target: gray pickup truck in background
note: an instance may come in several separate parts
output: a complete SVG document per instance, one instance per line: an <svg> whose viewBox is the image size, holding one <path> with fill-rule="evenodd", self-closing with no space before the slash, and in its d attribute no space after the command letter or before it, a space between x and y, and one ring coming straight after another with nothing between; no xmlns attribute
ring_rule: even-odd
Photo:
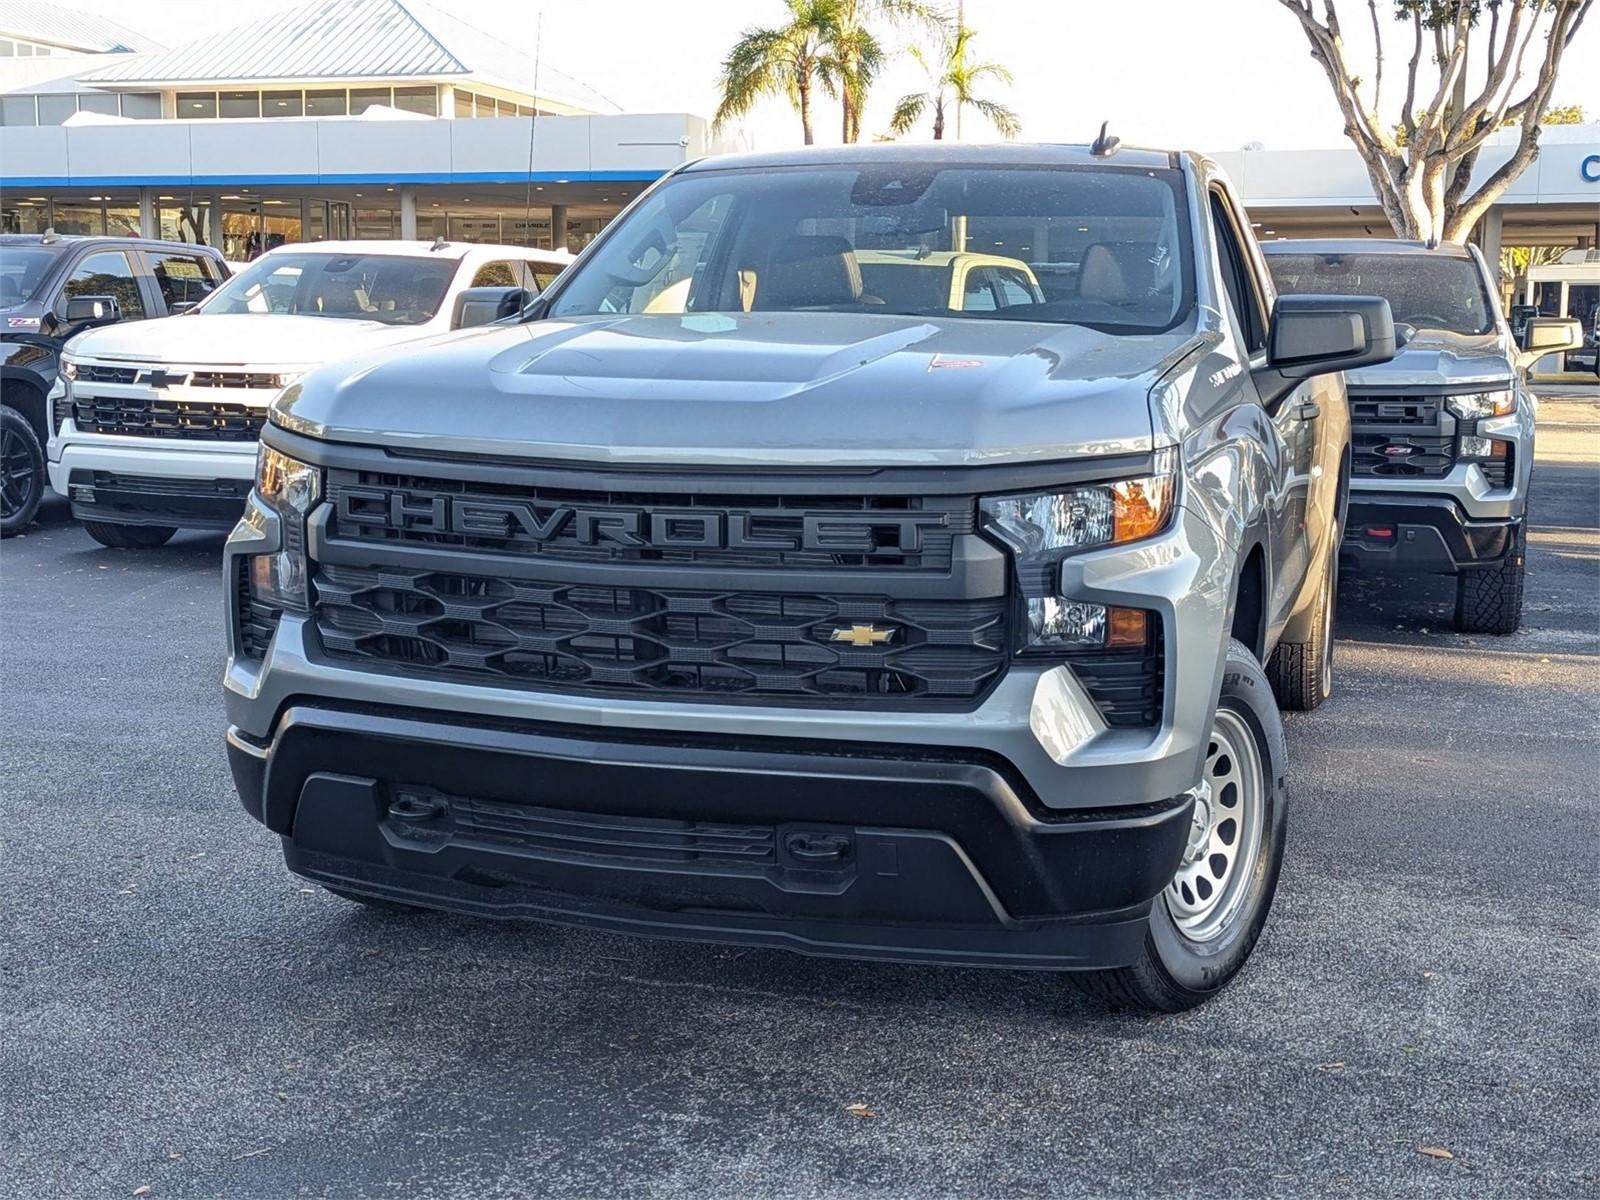
<svg viewBox="0 0 1600 1200"><path fill-rule="evenodd" d="M1105 147L871 145L703 160L678 169L639 198L520 319L311 371L273 403L248 512L226 544L228 752L244 807L281 837L290 869L355 900L858 957L1060 970L1105 999L1173 1011L1211 997L1241 968L1264 926L1283 855L1286 761L1278 707L1315 708L1331 689L1331 614L1351 457L1342 371L1384 361L1395 353L1394 325L1381 298L1276 297L1238 198L1214 163L1196 155Z"/></svg>
<svg viewBox="0 0 1600 1200"><path fill-rule="evenodd" d="M1376 294L1388 299L1405 344L1394 360L1347 374L1353 439L1352 492L1344 545L1344 559L1359 570L1444 574L1456 577L1455 625L1461 632L1513 633L1521 624L1525 570L1527 501L1534 457L1535 402L1526 369L1544 354L1580 346L1583 332L1576 320L1537 317L1527 322L1518 343L1505 318L1490 274L1477 248L1372 239L1273 241L1263 245L1275 282L1283 294Z"/></svg>

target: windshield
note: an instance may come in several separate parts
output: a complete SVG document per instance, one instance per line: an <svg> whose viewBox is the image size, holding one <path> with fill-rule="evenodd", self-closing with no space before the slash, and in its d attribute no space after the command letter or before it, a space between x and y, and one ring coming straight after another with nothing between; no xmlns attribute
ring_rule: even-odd
<svg viewBox="0 0 1600 1200"><path fill-rule="evenodd" d="M62 251L58 249L34 246L0 246L0 309L17 307L33 299L50 266Z"/></svg>
<svg viewBox="0 0 1600 1200"><path fill-rule="evenodd" d="M197 310L210 314L289 314L373 321L399 326L424 324L438 312L449 283L458 266L457 259L287 251L263 256L218 288Z"/></svg>
<svg viewBox="0 0 1600 1200"><path fill-rule="evenodd" d="M1472 259L1445 254L1289 253L1268 252L1266 261L1281 292L1302 294L1375 295L1388 299L1396 323L1463 334L1484 334L1494 330L1493 309L1480 272Z"/></svg>
<svg viewBox="0 0 1600 1200"><path fill-rule="evenodd" d="M912 164L692 172L671 179L619 222L556 295L549 315L777 312L839 312L1072 323L1118 332L1156 332L1176 325L1191 309L1191 267L1178 172L1132 168L949 166Z"/></svg>

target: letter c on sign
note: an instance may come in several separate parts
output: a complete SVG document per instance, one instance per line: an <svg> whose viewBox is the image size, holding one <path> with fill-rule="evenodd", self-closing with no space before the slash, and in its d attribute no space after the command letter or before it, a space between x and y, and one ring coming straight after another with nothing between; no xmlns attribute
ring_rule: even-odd
<svg viewBox="0 0 1600 1200"><path fill-rule="evenodd" d="M1600 154L1592 154L1585 157L1580 164L1580 174L1585 181L1592 182L1600 182Z"/></svg>

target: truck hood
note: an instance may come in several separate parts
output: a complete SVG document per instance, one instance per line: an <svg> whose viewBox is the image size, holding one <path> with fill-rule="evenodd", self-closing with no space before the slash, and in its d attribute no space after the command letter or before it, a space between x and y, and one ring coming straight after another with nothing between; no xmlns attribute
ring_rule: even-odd
<svg viewBox="0 0 1600 1200"><path fill-rule="evenodd" d="M384 347L425 336L430 331L414 326L393 326L374 321L294 315L248 314L209 315L199 313L141 321L130 321L86 331L72 339L69 353L104 359L227 366L315 365L369 348Z"/></svg>
<svg viewBox="0 0 1600 1200"><path fill-rule="evenodd" d="M272 419L290 430L333 440L404 448L594 462L723 465L970 465L1130 453L1152 449L1149 388L1191 341L1190 335L1111 336L1080 327L983 320L813 313L600 316L491 327L447 335L397 355L365 355L304 377L275 403Z"/></svg>
<svg viewBox="0 0 1600 1200"><path fill-rule="evenodd" d="M1345 373L1348 385L1355 388L1393 388L1397 387L1446 388L1477 384L1507 384L1515 374L1513 364L1516 351L1508 336L1497 332L1483 335L1464 335L1435 330L1419 330L1393 360L1383 364Z"/></svg>

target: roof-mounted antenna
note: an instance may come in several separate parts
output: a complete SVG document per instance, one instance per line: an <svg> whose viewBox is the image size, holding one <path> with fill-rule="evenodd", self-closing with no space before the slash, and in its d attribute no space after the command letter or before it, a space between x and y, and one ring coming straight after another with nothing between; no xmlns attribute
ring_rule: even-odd
<svg viewBox="0 0 1600 1200"><path fill-rule="evenodd" d="M449 243L445 236L439 234L430 247L430 252L442 250L448 248Z"/></svg>
<svg viewBox="0 0 1600 1200"><path fill-rule="evenodd" d="M1099 134L1090 147L1090 154L1097 157L1108 157L1117 152L1121 144L1121 139L1109 133L1109 121L1104 121L1102 125Z"/></svg>
<svg viewBox="0 0 1600 1200"><path fill-rule="evenodd" d="M41 236L41 244L52 244L60 240L60 236L52 226L47 228Z"/></svg>

